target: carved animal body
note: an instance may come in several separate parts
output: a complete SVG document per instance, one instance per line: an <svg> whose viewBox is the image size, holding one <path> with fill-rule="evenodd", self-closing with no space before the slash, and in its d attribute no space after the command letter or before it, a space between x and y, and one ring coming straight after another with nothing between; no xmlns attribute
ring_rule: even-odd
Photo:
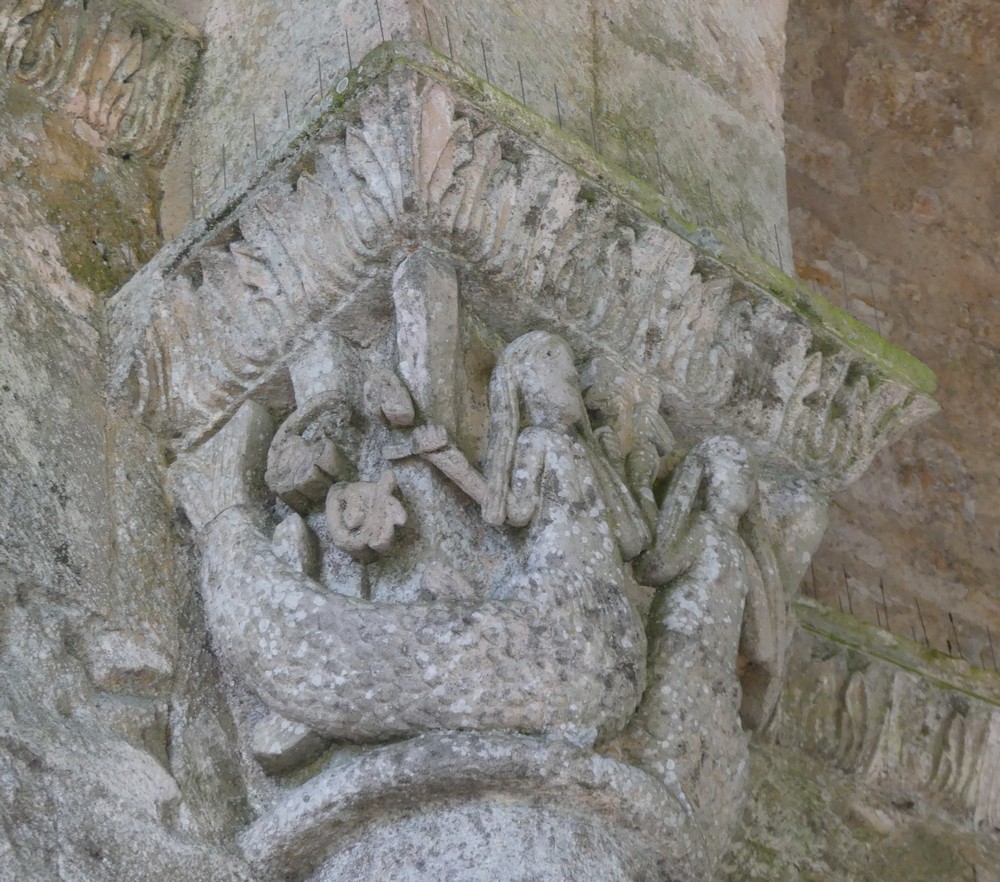
<svg viewBox="0 0 1000 882"><path fill-rule="evenodd" d="M222 651L269 707L334 738L356 741L381 741L438 729L510 730L530 733L616 731L633 712L641 686L644 642L638 618L617 585L597 575L621 566L610 540L610 527L592 477L586 473L586 453L578 442L546 438L545 500L532 522L537 541L527 570L506 600L377 603L333 593L278 558L251 507L232 506L212 521L204 532L203 587L209 626ZM578 563L541 550L556 530L564 541L579 519L552 502L572 478L577 484L571 507L588 506L593 527L573 538L594 550ZM257 433L266 416L252 403L223 432Z"/></svg>
<svg viewBox="0 0 1000 882"><path fill-rule="evenodd" d="M602 741L608 751L649 772L705 828L713 828L724 839L740 810L746 777L746 738L740 724L736 658L749 579L761 576L735 526L750 500L745 451L731 439L713 439L679 469L660 514L656 543L638 563L651 585L668 586L651 611L648 683L646 627L626 593L622 547L632 556L650 536L627 489L610 467L590 428L569 346L556 336L534 331L508 346L496 364L490 386L490 430L485 478L470 465L440 425L415 429L406 444L381 448L399 468L448 478L482 508L484 521L513 527L519 568L487 597L483 584L462 592L463 579L446 567L423 569L430 599L378 602L337 592L337 585L323 585L278 554L246 492L230 495L203 531L203 590L209 625L221 650L270 709L327 737L369 743L395 740L435 731L471 731L558 735L584 747ZM268 413L250 402L199 454L208 483L233 487L260 469L271 434ZM373 550L406 556L407 548L393 547L391 522ZM376 484L339 484L330 489L331 500L362 486L370 491ZM693 511L703 479L708 492L706 511ZM378 511L351 516L366 529ZM379 485L389 494L396 485L386 471Z"/></svg>

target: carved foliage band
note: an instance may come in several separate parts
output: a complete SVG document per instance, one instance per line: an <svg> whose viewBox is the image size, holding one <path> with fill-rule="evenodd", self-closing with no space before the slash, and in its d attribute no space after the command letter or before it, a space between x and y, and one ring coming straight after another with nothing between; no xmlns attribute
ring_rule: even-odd
<svg viewBox="0 0 1000 882"><path fill-rule="evenodd" d="M163 147L169 126L183 102L187 72L199 51L192 33L170 24L159 14L135 4L120 6L100 0L0 0L0 66L13 81L29 84L95 132L108 147L150 155Z"/></svg>
<svg viewBox="0 0 1000 882"><path fill-rule="evenodd" d="M117 350L114 380L150 425L190 443L205 435L253 391L280 372L310 329L320 324L363 343L378 317L388 315L388 273L404 250L431 240L451 252L480 284L465 286L466 305L508 340L532 328L547 328L565 336L582 358L610 353L628 371L659 388L662 401L687 421L753 439L760 455L794 465L831 488L845 486L862 474L876 451L935 410L930 398L885 375L860 355L827 338L806 320L632 208L594 188L558 160L493 122L440 83L396 67L385 84L370 86L357 100L355 125L333 122L294 173L266 184L240 211L224 233L173 270L152 265L125 288L113 305L112 324Z"/></svg>
<svg viewBox="0 0 1000 882"><path fill-rule="evenodd" d="M790 675L773 735L783 743L832 760L841 768L860 777L868 784L891 795L897 804L927 799L949 806L980 827L995 830L1000 822L1000 767L996 759L1000 745L1000 712L991 704L936 685L908 671L839 648L835 651L815 638L798 638L794 647L794 657L788 668Z"/></svg>

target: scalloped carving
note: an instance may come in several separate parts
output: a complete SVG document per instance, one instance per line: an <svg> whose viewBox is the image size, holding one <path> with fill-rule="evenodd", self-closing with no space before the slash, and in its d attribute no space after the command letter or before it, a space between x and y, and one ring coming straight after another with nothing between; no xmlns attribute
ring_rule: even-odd
<svg viewBox="0 0 1000 882"><path fill-rule="evenodd" d="M30 85L51 102L76 118L85 130L95 134L106 147L119 151L150 155L163 150L184 98L186 79L199 51L195 31L137 4L122 7L102 0L0 0L0 68L14 81Z"/></svg>
<svg viewBox="0 0 1000 882"><path fill-rule="evenodd" d="M885 375L860 355L829 339L799 315L632 208L596 189L565 164L493 121L435 80L399 66L358 98L359 123L345 126L334 119L308 148L308 161L263 185L212 238L171 270L154 262L119 294L112 304L115 386L152 427L188 446L223 422L253 391L268 385L319 327L364 343L387 321L389 281L394 267L409 250L427 244L451 253L469 282L462 292L464 306L507 340L535 327L565 335L582 359L604 354L660 390L661 402L695 433L727 431L748 440L758 456L797 470L830 491L845 486L862 474L878 450L937 409L928 397Z"/></svg>

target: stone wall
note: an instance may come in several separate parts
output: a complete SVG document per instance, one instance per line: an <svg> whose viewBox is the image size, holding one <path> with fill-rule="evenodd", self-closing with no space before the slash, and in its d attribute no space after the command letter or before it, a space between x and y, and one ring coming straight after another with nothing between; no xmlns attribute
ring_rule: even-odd
<svg viewBox="0 0 1000 882"><path fill-rule="evenodd" d="M931 652L805 600L796 607L804 625L793 644L787 684L775 720L755 746L751 788L753 795L739 840L726 861L726 872L732 880L906 880L913 879L996 880L1000 845L996 832L1000 823L1000 679L938 653Z"/></svg>
<svg viewBox="0 0 1000 882"><path fill-rule="evenodd" d="M686 849L690 831L658 752L678 734L668 707L641 722L666 734L636 761L643 731L593 745L594 733L574 723L555 733L548 712L510 736L489 729L515 705L493 700L480 718L448 696L445 723L421 709L399 729L340 715L337 688L281 709L315 716L321 731L361 740L419 734L390 744L328 748L326 767L298 742L281 755L255 735L285 737L296 722L271 718L208 647L188 526L164 490L164 468L183 447L180 464L251 394L284 416L292 398L328 378L299 346L306 317L346 333L365 360L391 362L390 306L400 296L390 270L417 245L453 248L444 265L475 314L462 320L468 376L469 451L484 439L488 376L506 338L545 326L567 335L563 383L582 408L574 359L589 360L586 443L613 468L654 456L644 490L678 461L643 435L663 407L683 449L719 429L740 433L762 468L755 522L724 540L766 569L771 584L747 643L784 651L786 597L806 567L824 493L859 474L881 442L929 413L927 372L773 272L689 228L677 234L665 205L626 173L655 178L649 147L659 145L670 196L688 215L740 237L785 239L780 122L781 3L675 5L652 16L639 5L531 10L512 4L353 5L248 3L168 4L205 24L209 44L185 128L162 178L158 165L178 96L135 98L161 47L174 45L172 82L187 83L199 39L148 3L38 4L43 15L3 18L8 79L0 87L0 256L5 278L0 314L0 471L6 506L0 514L0 878L248 879L236 842L256 867L308 868L327 848L330 874L396 859L400 837L412 846L410 867L438 845L422 826L430 818L482 875L503 851L487 836L477 858L483 818L546 866L617 864ZM734 879L984 878L996 861L995 741L990 689L970 700L932 682L941 673L890 655L877 661L836 633L798 638L785 701L754 747L750 810L726 871ZM404 594L395 612L430 609L463 639L486 607L502 624L513 606L477 600L468 618L454 619L474 589L460 576L395 585ZM451 52L482 79L418 52L410 75L389 50L340 90L348 27L354 62L381 37L417 36ZM566 81L564 131L543 124L481 82L486 77L519 98L518 52L529 106L551 80ZM115 304L115 394L132 393L153 432L107 397L105 296L146 265ZM231 202L157 256L157 180L166 190L160 226L171 235L229 186ZM366 387L355 420L389 420L396 442L408 418L370 397L397 387ZM429 493L426 463L397 466L410 518L436 528L406 494ZM486 529L466 498L436 488L430 501L466 510L474 542ZM615 551L607 571L638 606L650 606ZM245 198L241 188L261 147L284 136ZM200 493L216 507L239 482L244 461L225 458L237 477ZM700 680L665 676L663 694L700 697ZM737 793L743 767L736 749L714 757ZM258 608L236 623L267 654ZM314 77L355 103L316 106ZM751 505L747 472L723 488L745 507ZM283 593L275 617L298 622L297 597ZM288 302L287 324L262 322L260 309ZM145 29L85 30L139 14ZM53 41L39 21L68 28L79 42ZM538 830L590 845L553 850ZM360 646L362 673L373 675L365 653L385 637L378 630ZM586 144L596 133L602 149L621 169L596 160ZM929 734L921 742L908 728L917 708ZM91 47L69 61L51 54L66 45ZM432 674L427 668L408 686L418 698ZM215 564L226 579L231 550L222 545ZM391 659L411 659L408 629ZM737 708L725 696L715 712L731 722ZM427 584L457 597L430 605ZM390 141L402 158L377 169ZM380 463L386 449L371 441L364 455ZM308 111L319 121L308 133L295 128ZM580 524L608 526L599 508ZM306 283L285 272L289 252ZM80 75L84 59L103 75ZM682 651L665 662L692 665Z"/></svg>
<svg viewBox="0 0 1000 882"><path fill-rule="evenodd" d="M1000 381L1000 301L995 294L998 263L997 154L1000 96L994 72L999 47L1000 9L988 0L952 0L940 3L869 0L852 3L793 1L789 21L786 93L790 203L797 272L836 303L846 307L870 326L926 361L938 373L943 414L884 454L870 474L837 500L824 549L814 562L818 589L828 604L848 606L842 569L847 568L857 614L874 622L884 579L891 627L898 633L923 637L918 602L932 645L993 669L990 641L1000 636L1000 459L1000 413L995 404ZM947 617L954 614L958 636Z"/></svg>
<svg viewBox="0 0 1000 882"><path fill-rule="evenodd" d="M0 312L0 491L4 500L0 520L0 721L0 879L234 879L238 874L224 850L203 843L226 839L243 803L214 686L214 663L202 644L186 560L179 555L161 485L162 452L143 429L108 412L105 390L102 300L157 248L154 176L145 159L124 149L124 132L77 100L92 80L69 77L81 58L101 58L116 38L98 3L85 12L103 26L92 33L84 12L73 4L43 10L43 20L75 41L58 43L78 60L42 53L26 71L37 16L20 19L4 6L4 48L15 47L0 86L0 254L3 282ZM51 89L53 78L28 76L45 65L64 76L62 92ZM160 136L141 126L128 135L137 146Z"/></svg>
<svg viewBox="0 0 1000 882"><path fill-rule="evenodd" d="M288 5L267 0L239 3L220 0L211 4L181 4L189 14L204 18L208 45L196 97L165 178L164 229L172 235L195 214L200 214L252 166L255 156L305 119L314 107L322 77L324 91L336 87L352 62L354 66L384 38L427 42L520 100L539 113L562 124L580 140L597 145L600 152L665 192L679 212L698 225L723 228L736 238L746 234L755 248L775 260L776 236L787 260L790 250L787 229L780 78L784 59L783 31L786 0L771 0L748 7L732 0L662 4L551 4L393 0L345 0Z"/></svg>
<svg viewBox="0 0 1000 882"><path fill-rule="evenodd" d="M1000 852L994 832L976 831L953 820L894 801L859 782L855 776L826 762L777 743L756 747L751 767L751 801L740 836L717 878L734 882L911 882L915 880L953 880L962 882L995 882Z"/></svg>
<svg viewBox="0 0 1000 882"><path fill-rule="evenodd" d="M745 794L746 744L735 704L737 648L745 651L745 725L763 724L777 696L787 639L787 605L822 531L826 493L858 477L877 447L933 410L924 369L765 266L742 267L746 251L728 246L705 250L695 232L677 233L662 200L471 73L416 44L387 44L316 111L315 123L266 159L254 180L215 215L188 228L118 292L110 307L114 389L177 454L170 481L204 556L202 591L215 646L233 668L239 732L260 764L253 783L257 817L238 839L252 867L320 881L347 872L417 879L461 869L469 878L493 878L497 843L553 874L593 865L602 878L704 878L722 850ZM529 513L486 521L491 451L503 437L585 445L585 456L541 458ZM634 619L619 603L633 581L663 586L675 577L655 561L703 510L707 539L682 593L637 588ZM612 533L599 499L582 516L572 494L595 483L596 462L618 475L614 541L571 538ZM612 623L561 624L597 572L608 597L592 609L617 616ZM660 512L651 489L675 443L683 452ZM634 693L635 647L647 641L655 686ZM577 791L595 787L592 771L604 780L605 799L578 801ZM427 846L457 827L451 850L431 854ZM583 646L587 662L570 677L562 666ZM587 850L569 845L579 823L589 830ZM541 788L557 760L569 777ZM508 599L506 592L526 577L535 589ZM537 850L536 822L546 830L552 847ZM526 614L546 636L521 635ZM529 481L530 463L500 481ZM498 791L515 807L496 812ZM269 503L263 482L282 500Z"/></svg>

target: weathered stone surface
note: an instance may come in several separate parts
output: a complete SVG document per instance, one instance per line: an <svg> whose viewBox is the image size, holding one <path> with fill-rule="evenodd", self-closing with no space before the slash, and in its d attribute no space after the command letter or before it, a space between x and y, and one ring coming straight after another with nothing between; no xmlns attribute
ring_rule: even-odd
<svg viewBox="0 0 1000 882"><path fill-rule="evenodd" d="M118 457L109 455L108 435L120 438L127 432L108 426L103 407L96 334L84 321L36 293L45 289L26 261L10 249L4 256L8 274L0 326L5 413L0 470L4 499L0 528L5 538L0 557L0 776L2 781L0 879L37 880L69 876L83 880L244 879L239 863L222 849L206 843L204 824L185 822L191 787L179 785L167 762L179 763L186 752L166 728L172 699L198 694L216 717L220 709L209 684L174 683L189 656L179 645L180 594L187 594L169 534L169 514L157 503L159 479L148 445L124 443ZM154 498L125 503L127 514L111 500L109 478L119 469L130 473L137 493L153 486ZM219 820L237 807L215 802L207 814ZM129 547L116 554L119 541Z"/></svg>
<svg viewBox="0 0 1000 882"><path fill-rule="evenodd" d="M155 692L162 691L169 683L173 674L172 660L149 646L141 638L129 633L105 633L100 635L88 649L89 673L96 687L105 691L114 692L125 690L143 692L151 691Z"/></svg>
<svg viewBox="0 0 1000 882"><path fill-rule="evenodd" d="M828 763L780 746L762 745L752 751L751 794L742 831L731 854L727 856L717 878L737 882L823 882L833 879L855 882L911 882L915 880L953 879L968 882L995 880L999 856L996 834L972 830L934 812L926 813L905 803L896 804Z"/></svg>
<svg viewBox="0 0 1000 882"><path fill-rule="evenodd" d="M875 621L875 604L881 604L880 577L884 577L892 627L897 633L922 635L918 601L932 644L993 670L986 625L996 641L1000 628L1000 558L997 541L1000 530L1000 414L994 403L1000 382L1000 300L996 297L998 213L996 174L1000 97L994 72L1000 31L1000 8L988 0L944 0L938 3L873 0L850 4L806 1L790 4L786 90L790 202L797 271L843 305L845 280L850 312L932 365L940 378L943 413L920 433L885 451L867 477L838 499L829 536L815 564L820 595L836 609L838 593L846 607L842 567L847 568L858 613ZM957 641L947 613L954 615L960 636Z"/></svg>
<svg viewBox="0 0 1000 882"><path fill-rule="evenodd" d="M162 0L162 5L171 10L184 17L197 27L201 27L204 23L211 0Z"/></svg>
<svg viewBox="0 0 1000 882"><path fill-rule="evenodd" d="M396 529L404 526L407 520L405 510L393 494L398 485L391 470L385 470L377 481L352 483L333 488L326 498L326 517L328 530L334 545L359 560L387 553L392 546Z"/></svg>
<svg viewBox="0 0 1000 882"><path fill-rule="evenodd" d="M326 101L309 141L290 146L210 231L198 223L121 291L112 305L113 387L177 453L169 481L202 554L201 590L213 643L232 676L242 740L269 774L290 773L287 792L260 788L261 817L239 838L252 867L318 881L351 871L363 878L421 878L462 871L496 876L487 854L502 840L540 873L573 876L588 866L609 878L702 878L711 874L740 816L747 780L749 731L766 726L777 702L791 626L787 606L824 528L825 494L859 475L878 448L934 408L912 363L858 334L850 323L823 328L799 288L772 294L553 155L566 139L547 129L549 153L506 124L487 112L507 100L419 47L391 46L365 61L366 74ZM555 750L574 777L604 770L613 805L625 780L647 826L657 814L673 833L644 840L606 826L619 808L574 801L584 779L564 778L538 790ZM426 845L451 836L467 840L445 855ZM340 742L322 764L304 767L331 738ZM584 830L597 845L583 852L573 846ZM320 547L319 567L306 565L311 541ZM689 451L679 463L665 461L675 446ZM674 465L666 495L655 493ZM539 853L539 829L553 845Z"/></svg>
<svg viewBox="0 0 1000 882"><path fill-rule="evenodd" d="M643 767L657 772L677 790L710 839L725 840L742 811L746 788L748 735L740 721L740 684L736 666L743 632L749 635L744 647L747 663L765 654L773 664L785 651L761 636L755 624L746 625L745 613L756 608L747 595L763 595L767 589L752 551L738 534L738 523L748 510L754 484L745 449L732 438L715 437L697 446L675 470L658 518L654 542L638 561L634 574L642 584L662 588L651 609L647 627L650 641L646 696L620 738L620 751ZM777 596L771 600L784 615L785 598L780 586L770 586ZM759 727L771 714L770 706L752 722Z"/></svg>
<svg viewBox="0 0 1000 882"><path fill-rule="evenodd" d="M704 844L692 831L679 804L642 771L556 740L547 741L509 735L437 734L373 750L351 765L334 765L285 798L240 836L252 865L266 877L280 868L296 877L328 882L349 873L365 879L438 879L453 874L472 880L551 878L651 879L692 880L704 878ZM388 816L382 825L367 824L367 817L385 812ZM657 859L666 849L670 857Z"/></svg>
<svg viewBox="0 0 1000 882"><path fill-rule="evenodd" d="M616 729L635 707L645 653L635 614L624 599L605 587L623 578L610 542L598 535L604 508L594 509L595 525L561 553L557 535L575 502L553 495L539 503L537 536L528 537L528 570L501 588L506 601L475 600L462 604L360 603L279 564L253 520L253 509L221 503L219 513L205 528L203 585L210 626L223 652L270 708L334 737L361 742L414 735L429 729L495 729L535 732ZM256 435L260 406L249 404L193 459L182 458L173 468L190 472L183 484L239 482L240 476L229 471L226 452L239 446L237 438ZM592 565L597 571L590 580L543 562L549 554ZM209 472L200 455L211 450L214 442L220 443ZM590 508L602 505L591 490ZM544 617L534 608L543 602L547 607ZM532 509L521 523L537 517ZM549 470L560 468L553 458Z"/></svg>
<svg viewBox="0 0 1000 882"><path fill-rule="evenodd" d="M855 623L849 634L857 650L807 631L797 637L789 664L790 675L771 736L781 744L826 759L896 804L936 806L984 831L1000 830L1000 719L996 678L952 675L952 685L937 679L948 674L935 668L933 656L908 642L884 636L880 644ZM810 626L819 630L826 624L816 608L804 606ZM828 613L826 617L836 620L825 628L842 638L847 620ZM866 644L882 655L896 658L903 668L866 653Z"/></svg>
<svg viewBox="0 0 1000 882"><path fill-rule="evenodd" d="M30 84L51 103L75 119L74 134L92 145L121 153L153 154L167 148L199 47L198 32L154 3L137 0L121 4L105 0L35 0L28 2L6 1L0 8L0 63L13 82Z"/></svg>
<svg viewBox="0 0 1000 882"><path fill-rule="evenodd" d="M380 12L386 39L404 39L414 26L412 5L404 0L380 0L380 4L358 0L300 0L294 5L268 0L219 0L194 11L201 16L207 43L194 93L193 101L163 174L164 203L162 211L166 235L173 236L192 219L192 203L200 216L223 192L226 184L234 185L256 166L258 153L264 154L293 128L297 131L315 107L322 77L324 93L334 88L348 70L346 33L350 35L352 59L355 64L382 41L379 19Z"/></svg>
<svg viewBox="0 0 1000 882"><path fill-rule="evenodd" d="M171 74L160 66L174 52L161 15L140 5L114 12L107 3L34 3L0 4L0 57L6 71L0 83L0 253L3 283L0 311L0 488L3 498L0 524L0 878L16 882L68 878L100 882L248 878L226 844L244 804L229 735L216 744L212 762L183 775L184 762L207 753L207 737L194 749L182 741L184 702L200 702L203 722L225 720L211 665L197 670L204 632L188 605L193 596L162 492L162 450L145 430L107 408L99 299L151 256L158 244L148 165L138 154L157 150L172 129L170 83L183 82L184 64ZM233 781L214 790L212 803L199 802L197 790L217 775ZM131 28L149 23L141 38Z"/></svg>
<svg viewBox="0 0 1000 882"><path fill-rule="evenodd" d="M0 222L3 268L10 271L0 364L11 372L12 425L1 430L12 542L3 559L0 596L0 875L81 879L703 879L711 877L739 815L747 787L749 732L802 744L800 764L782 767L781 753L761 743L755 787L799 781L817 767L806 753L854 764L886 798L929 792L928 803L993 824L992 730L982 708L956 705L923 682L852 658L829 666L799 655L785 702L773 717L793 622L787 607L825 525L828 492L857 477L877 450L930 411L931 382L911 361L731 244L684 228L662 199L461 67L414 46L386 46L315 108L315 123L264 157L248 193L233 174L230 199L208 222L197 223L113 301L112 393L133 406L144 428L103 397L99 298L65 274L75 222L53 235L44 225L42 166L3 176L13 213ZM629 166L663 126L668 105L709 109L673 141L682 155L705 131L739 132L696 162L740 156L715 208L773 184L777 2L748 15L740 3L681 4L662 15L675 36L661 43L641 6L557 10L538 27L516 8L386 5L362 10L367 31L439 28L446 12L465 53L463 25L489 20L482 45L501 84L517 60L485 39L502 31L521 51L580 21L566 57L589 53L590 88L606 152ZM262 96L278 98L287 48L332 45L342 24L317 7L213 3L214 38L189 131L236 140L234 119ZM23 85L0 84L0 95L119 197L142 192L125 159L101 155L117 126L99 98L132 108L126 87L142 82L149 30L131 35L112 79L67 80L58 100L77 120L37 110L39 99ZM874 797L805 806L838 830L834 850L900 826L900 849L924 830L937 837L944 825L901 820ZM106 4L36 4L40 15L17 19L44 43L52 22L90 22ZM743 842L729 866L752 869L770 840L758 789ZM856 866L792 841L774 878L805 856L811 871L860 873ZM117 64L117 18L107 41L95 43L96 72ZM916 709L924 712L930 732L911 749L900 737ZM670 88L647 99L636 84L666 63ZM932 226L941 217L933 192L920 193L915 217ZM153 224L141 199L122 199L126 221ZM653 122L615 118L615 102L646 107ZM826 696L833 724L812 725L813 693ZM934 866L951 871L970 853L964 841ZM566 128L591 128L568 93ZM11 168L40 151L4 142ZM110 127L97 138L77 124L98 114ZM288 62L303 84L313 60ZM224 70L237 100L219 100ZM828 692L810 683L832 666ZM698 186L674 182L690 205Z"/></svg>
<svg viewBox="0 0 1000 882"><path fill-rule="evenodd" d="M272 538L272 544L275 555L280 559L298 571L314 577L319 571L319 549L315 534L311 531L303 518L297 514L293 513L280 522L275 529Z"/></svg>
<svg viewBox="0 0 1000 882"><path fill-rule="evenodd" d="M276 714L271 714L259 721L252 734L251 749L255 759L268 774L278 774L293 770L318 757L330 745L330 741L301 723L295 723Z"/></svg>
<svg viewBox="0 0 1000 882"><path fill-rule="evenodd" d="M751 753L751 796L735 848L726 858L720 879L957 879L975 881L996 878L998 847L997 830L1000 684L996 677L860 623L849 615L836 614L811 601L800 601L796 606L807 627L795 637L788 668L789 674L777 715Z"/></svg>
<svg viewBox="0 0 1000 882"><path fill-rule="evenodd" d="M300 349L335 320L339 333L362 345L378 336L393 253L419 246L425 236L448 237L462 261L489 284L468 291L468 301L483 319L508 334L554 323L586 356L612 352L636 374L655 376L666 407L692 428L700 423L750 434L761 451L841 486L860 475L878 448L934 409L928 398L866 361L809 322L636 211L626 219L591 183L509 131L488 122L448 87L400 68L389 72L387 84L356 92L346 113L360 115L358 127L331 120L328 137L286 157L282 165L295 180L294 190L277 178L242 203L230 227L242 241L205 248L177 265L194 244L177 242L121 293L114 303L115 382L128 390L150 425L183 434L187 445L204 434L254 389L278 386ZM519 292L500 311L487 291L498 288ZM331 219L318 236L316 217ZM907 360L884 350L899 366Z"/></svg>
<svg viewBox="0 0 1000 882"><path fill-rule="evenodd" d="M509 2L434 0L429 2L340 0L336 3L309 0L294 7L272 0L225 0L202 12L208 46L192 109L165 175L165 229L172 236L191 218L193 200L199 214L255 166L258 158L311 115L319 90L339 90L349 69L384 40L420 40L462 65L561 126L643 180L654 183L691 223L722 228L737 238L745 228L750 239L773 260L776 236L786 259L791 252L787 234L780 77L783 69L785 0L758 1L751 7L733 0L681 0L665 6L640 2L540 4Z"/></svg>
<svg viewBox="0 0 1000 882"><path fill-rule="evenodd" d="M781 76L784 65L784 25L788 0L767 0L750 5L736 0L685 0L661 5L634 0L613 4L589 4L594 28L592 65L597 118L604 122L604 151L648 181L667 178L661 186L684 214L704 226L723 229L736 238L746 235L755 249L777 265L776 240L786 260L791 251L787 238Z"/></svg>

